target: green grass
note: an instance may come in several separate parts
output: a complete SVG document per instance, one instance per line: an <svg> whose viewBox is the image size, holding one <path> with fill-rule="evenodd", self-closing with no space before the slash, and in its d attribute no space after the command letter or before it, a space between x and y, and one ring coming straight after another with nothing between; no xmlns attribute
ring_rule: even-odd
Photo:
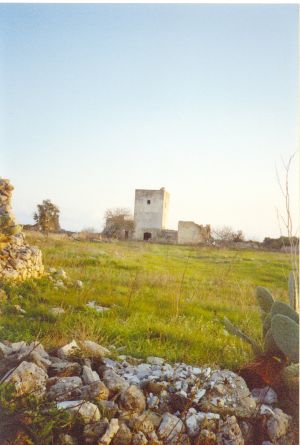
<svg viewBox="0 0 300 445"><path fill-rule="evenodd" d="M260 341L260 319L255 300L255 287L259 285L268 287L277 299L287 301L287 276L290 268L288 255L282 253L232 250L127 242L99 243L82 242L28 235L27 241L42 248L45 267L64 268L71 280L81 279L84 284L82 289L71 287L55 290L53 284L46 278L7 287L9 302L1 307L2 315L0 338L14 340L31 340L37 337L48 347L55 347L75 338L79 339L88 338L108 346L125 347L123 353L141 357L152 355L162 356L171 361L184 361L200 365L205 364L236 368L251 359L252 353L247 345L224 331L221 320L225 316ZM112 306L105 314L98 314L84 305L92 299L104 306ZM57 319L47 311L52 306L62 306L67 312ZM11 304L19 304L27 311L24 316L14 314Z"/></svg>

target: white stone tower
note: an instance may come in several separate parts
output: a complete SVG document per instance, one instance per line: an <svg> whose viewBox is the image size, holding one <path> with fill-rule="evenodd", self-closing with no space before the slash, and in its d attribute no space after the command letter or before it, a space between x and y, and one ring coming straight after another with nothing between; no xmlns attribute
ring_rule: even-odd
<svg viewBox="0 0 300 445"><path fill-rule="evenodd" d="M144 240L155 239L159 231L167 228L167 222L169 206L169 193L163 188L156 190L135 189L135 200L134 217L135 227L134 238L138 240Z"/></svg>

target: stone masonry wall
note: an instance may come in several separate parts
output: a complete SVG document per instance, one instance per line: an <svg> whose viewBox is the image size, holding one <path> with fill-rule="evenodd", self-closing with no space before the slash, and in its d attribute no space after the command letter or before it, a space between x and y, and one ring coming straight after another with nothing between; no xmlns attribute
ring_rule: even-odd
<svg viewBox="0 0 300 445"><path fill-rule="evenodd" d="M42 275L44 271L42 260L42 252L36 247L29 246L25 242L25 236L22 232L22 227L16 224L14 216L11 207L11 200L13 187L7 179L0 178L0 280L23 280L29 278L36 278Z"/></svg>

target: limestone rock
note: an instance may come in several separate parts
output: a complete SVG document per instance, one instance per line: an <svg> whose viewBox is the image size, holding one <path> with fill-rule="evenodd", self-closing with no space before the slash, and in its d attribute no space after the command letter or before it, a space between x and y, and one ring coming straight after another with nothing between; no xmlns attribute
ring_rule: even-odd
<svg viewBox="0 0 300 445"><path fill-rule="evenodd" d="M113 370L109 368L107 369L106 369L103 375L103 380L107 388L109 389L110 393L114 394L127 389L129 385L124 378L123 378L116 374L114 370Z"/></svg>
<svg viewBox="0 0 300 445"><path fill-rule="evenodd" d="M96 381L92 383L81 387L80 394L80 398L84 400L95 400L99 401L103 400L107 400L109 395L109 391L108 389L102 381Z"/></svg>
<svg viewBox="0 0 300 445"><path fill-rule="evenodd" d="M274 414L270 416L270 417L267 421L267 432L270 439L270 440L274 442L286 434L291 420L291 417L284 413L281 409L277 408L276 407L273 411Z"/></svg>
<svg viewBox="0 0 300 445"><path fill-rule="evenodd" d="M46 382L48 378L46 372L35 364L25 361L23 361L17 368L4 379L5 382L10 382L14 384L16 395L20 396L28 394L32 394L38 397L43 396L46 391Z"/></svg>
<svg viewBox="0 0 300 445"><path fill-rule="evenodd" d="M117 433L119 429L119 424L118 419L112 418L114 419L111 419L107 429L106 431L99 441L98 440L98 445L109 445Z"/></svg>
<svg viewBox="0 0 300 445"><path fill-rule="evenodd" d="M58 401L65 400L71 397L76 397L82 385L82 381L80 377L62 377L60 378L53 378L54 384L50 388L48 392L48 396L49 400L56 400ZM51 378L47 384L52 383Z"/></svg>
<svg viewBox="0 0 300 445"><path fill-rule="evenodd" d="M89 340L85 340L80 343L82 348L87 356L89 357L100 358L105 357L110 354L110 351L106 348L100 345L95 342Z"/></svg>
<svg viewBox="0 0 300 445"><path fill-rule="evenodd" d="M79 400L72 401L64 401L56 403L59 409L64 409L69 411L76 416L80 416L80 417L85 424L99 421L101 417L100 412L97 406L92 403Z"/></svg>
<svg viewBox="0 0 300 445"><path fill-rule="evenodd" d="M62 377L79 376L81 373L81 366L76 362L71 362L55 357L51 357L51 363L49 367L48 372L50 377L56 376L58 377Z"/></svg>
<svg viewBox="0 0 300 445"><path fill-rule="evenodd" d="M122 423L120 426L118 431L114 437L112 441L112 445L131 445L132 439L132 435L133 437L131 430L127 427L125 423Z"/></svg>
<svg viewBox="0 0 300 445"><path fill-rule="evenodd" d="M101 438L107 429L109 424L108 420L106 418L99 421L90 423L91 424L86 424L83 431L84 441L85 445L93 444L94 445L96 443L97 439Z"/></svg>
<svg viewBox="0 0 300 445"><path fill-rule="evenodd" d="M182 435L184 431L184 425L181 419L170 413L166 412L163 416L160 425L158 429L158 437L163 440L166 440L166 444L172 441L173 440L179 440L180 435Z"/></svg>
<svg viewBox="0 0 300 445"><path fill-rule="evenodd" d="M235 415L242 418L249 418L254 414L256 407L256 403L249 390L245 382L241 377L230 371L224 370L214 371L206 385L206 392L199 402L200 406L203 411L212 412L223 414Z"/></svg>
<svg viewBox="0 0 300 445"><path fill-rule="evenodd" d="M145 397L143 393L137 386L133 385L130 385L126 390L121 393L120 400L120 404L122 408L126 411L128 411L134 413L140 413L145 410L146 404L146 402Z"/></svg>
<svg viewBox="0 0 300 445"><path fill-rule="evenodd" d="M92 371L92 369L85 365L83 366L82 377L83 383L88 385L89 384L100 380L98 373L96 371Z"/></svg>
<svg viewBox="0 0 300 445"><path fill-rule="evenodd" d="M244 439L236 418L235 416L230 416L232 417L227 417L225 421L221 423L219 431L217 434L217 444L220 445L244 445Z"/></svg>
<svg viewBox="0 0 300 445"><path fill-rule="evenodd" d="M144 434L140 431L133 435L132 441L132 445L147 445L148 443L147 439Z"/></svg>
<svg viewBox="0 0 300 445"><path fill-rule="evenodd" d="M58 357L62 359L66 359L70 357L78 355L80 352L80 348L76 341L74 340L73 339L70 343L62 347L57 351Z"/></svg>

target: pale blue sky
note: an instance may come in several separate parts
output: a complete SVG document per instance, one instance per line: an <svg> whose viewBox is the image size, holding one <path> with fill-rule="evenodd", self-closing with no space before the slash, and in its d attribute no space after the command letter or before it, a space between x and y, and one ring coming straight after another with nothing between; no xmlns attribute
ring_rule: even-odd
<svg viewBox="0 0 300 445"><path fill-rule="evenodd" d="M279 232L275 209L282 204L274 166L297 150L298 60L298 11L296 5L175 5L33 4L0 4L0 49L1 175L10 178L15 186L14 211L20 223L30 223L37 203L49 198L61 208L61 223L64 228L78 230L88 226L101 227L105 209L116 206L133 208L135 188L166 188L171 194L169 227L175 228L179 219L220 226L225 224L244 231L248 237L278 236ZM291 177L292 199L296 200L296 161Z"/></svg>

